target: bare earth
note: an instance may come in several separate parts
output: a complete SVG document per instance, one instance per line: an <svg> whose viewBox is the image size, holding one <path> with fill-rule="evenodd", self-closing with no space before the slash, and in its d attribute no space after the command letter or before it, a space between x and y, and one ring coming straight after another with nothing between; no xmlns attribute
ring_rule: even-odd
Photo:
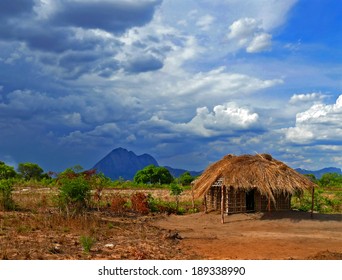
<svg viewBox="0 0 342 280"><path fill-rule="evenodd" d="M112 212L110 208L99 211L95 209L77 218L67 219L58 212L55 207L51 207L48 200L52 193L39 189L15 193L16 204L21 205L21 211L15 212L0 212L0 259L8 259L12 260L31 259L67 260L74 259L106 259L110 260L119 259L139 260L144 259L172 260L191 259L269 259L342 259L342 214L314 214L314 218L310 219L310 214L297 211L230 215L225 217L225 223L221 225L219 213L212 212L208 214L201 213L182 215L150 214L145 216L130 212L118 214ZM168 190L148 190L153 196L165 200L170 198ZM87 253L81 240L84 236L93 238L95 242ZM110 203L112 193L118 193L117 189L106 192ZM120 190L120 193L129 195L136 190ZM189 193L181 197L186 201L191 201Z"/></svg>
<svg viewBox="0 0 342 280"><path fill-rule="evenodd" d="M181 243L182 251L187 254L207 259L265 259L269 260L290 259L342 259L342 215L332 215L314 214L314 218L310 219L310 213L288 212L248 214L236 214L225 217L225 223L221 225L219 213L200 213L182 216L170 216L155 223L158 227L176 232L182 237Z"/></svg>

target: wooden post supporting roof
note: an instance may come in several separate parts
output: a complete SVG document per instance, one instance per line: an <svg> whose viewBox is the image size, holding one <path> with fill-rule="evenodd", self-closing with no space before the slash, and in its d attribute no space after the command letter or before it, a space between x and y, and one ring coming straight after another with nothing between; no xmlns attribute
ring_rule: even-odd
<svg viewBox="0 0 342 280"><path fill-rule="evenodd" d="M221 223L224 224L224 188L225 188L224 184L222 184L221 189Z"/></svg>
<svg viewBox="0 0 342 280"><path fill-rule="evenodd" d="M208 212L207 205L207 197L206 199L207 193L205 193L204 196L204 213L207 213Z"/></svg>
<svg viewBox="0 0 342 280"><path fill-rule="evenodd" d="M311 213L311 218L313 218L314 204L314 186L312 186L312 198Z"/></svg>
<svg viewBox="0 0 342 280"><path fill-rule="evenodd" d="M194 211L195 207L194 196L193 185L191 187L192 204L192 208Z"/></svg>
<svg viewBox="0 0 342 280"><path fill-rule="evenodd" d="M272 211L271 210L271 199L269 195L268 198L268 204L267 209L268 207L268 212Z"/></svg>

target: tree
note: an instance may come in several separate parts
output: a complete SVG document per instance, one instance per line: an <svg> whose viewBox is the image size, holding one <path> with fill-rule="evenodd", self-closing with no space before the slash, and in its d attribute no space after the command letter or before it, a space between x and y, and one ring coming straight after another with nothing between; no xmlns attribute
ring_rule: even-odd
<svg viewBox="0 0 342 280"><path fill-rule="evenodd" d="M183 190L178 184L172 183L170 186L170 194L175 197L176 201L176 210L178 213L179 205L179 197L183 191Z"/></svg>
<svg viewBox="0 0 342 280"><path fill-rule="evenodd" d="M4 162L0 161L0 180L3 179L8 179L13 178L17 176L17 174L14 168L11 166L6 165Z"/></svg>
<svg viewBox="0 0 342 280"><path fill-rule="evenodd" d="M42 178L44 170L37 164L27 162L29 163L19 163L18 168L19 175L23 177L25 180L36 179L38 180Z"/></svg>
<svg viewBox="0 0 342 280"><path fill-rule="evenodd" d="M140 170L135 174L134 178L134 182L138 183L142 183L149 184L147 183L154 184L158 184L156 183L163 184L168 184L172 182L173 178L169 171L164 167L158 167L154 165L150 165L143 168L145 169Z"/></svg>
<svg viewBox="0 0 342 280"><path fill-rule="evenodd" d="M178 179L178 181L181 185L186 186L190 185L191 183L194 179L194 177L187 171L181 175L180 176Z"/></svg>
<svg viewBox="0 0 342 280"><path fill-rule="evenodd" d="M323 175L319 181L319 184L323 187L329 187L327 186L335 187L342 186L342 175L341 175L337 173L327 173Z"/></svg>

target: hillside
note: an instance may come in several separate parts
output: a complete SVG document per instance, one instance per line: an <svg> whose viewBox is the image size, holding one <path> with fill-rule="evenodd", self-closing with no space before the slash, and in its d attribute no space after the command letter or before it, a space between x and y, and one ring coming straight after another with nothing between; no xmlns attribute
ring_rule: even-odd
<svg viewBox="0 0 342 280"><path fill-rule="evenodd" d="M92 167L106 176L114 180L120 179L120 177L126 180L132 180L137 171L142 169L147 166L152 164L156 166L159 166L157 161L149 154L137 155L133 152L120 147L113 150L107 155Z"/></svg>
<svg viewBox="0 0 342 280"><path fill-rule="evenodd" d="M320 179L324 174L329 173L336 173L342 175L342 170L340 168L332 167L327 167L329 168L325 168L318 170L315 171L303 169L300 168L294 169L298 172L305 175L306 174L312 174L317 178L315 179Z"/></svg>
<svg viewBox="0 0 342 280"><path fill-rule="evenodd" d="M102 173L113 180L118 180L116 179L122 178L125 180L132 180L136 172L151 164L159 166L157 160L149 154L137 155L133 152L120 147L113 150L107 155L97 163L95 164L93 168ZM188 170L169 167L170 166L165 166L174 177L178 177L182 174ZM202 172L189 171L192 176L197 176Z"/></svg>

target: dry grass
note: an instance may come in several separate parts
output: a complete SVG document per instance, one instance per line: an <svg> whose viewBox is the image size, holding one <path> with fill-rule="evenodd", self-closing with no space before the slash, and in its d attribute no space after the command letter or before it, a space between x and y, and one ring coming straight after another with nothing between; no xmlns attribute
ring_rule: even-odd
<svg viewBox="0 0 342 280"><path fill-rule="evenodd" d="M178 242L164 237L165 231L152 226L153 221L159 217L154 215L145 216L125 211L118 213L106 205L98 211L94 209L77 216L68 218L59 212L54 202L55 192L45 190L41 192L33 191L16 191L13 196L18 210L10 212L0 212L0 259L13 259L17 260L26 259L61 259L65 260L72 259L180 259L186 258L179 249ZM87 253L81 241L83 236L91 238L94 242ZM114 192L105 196L104 203L111 201L118 195Z"/></svg>

